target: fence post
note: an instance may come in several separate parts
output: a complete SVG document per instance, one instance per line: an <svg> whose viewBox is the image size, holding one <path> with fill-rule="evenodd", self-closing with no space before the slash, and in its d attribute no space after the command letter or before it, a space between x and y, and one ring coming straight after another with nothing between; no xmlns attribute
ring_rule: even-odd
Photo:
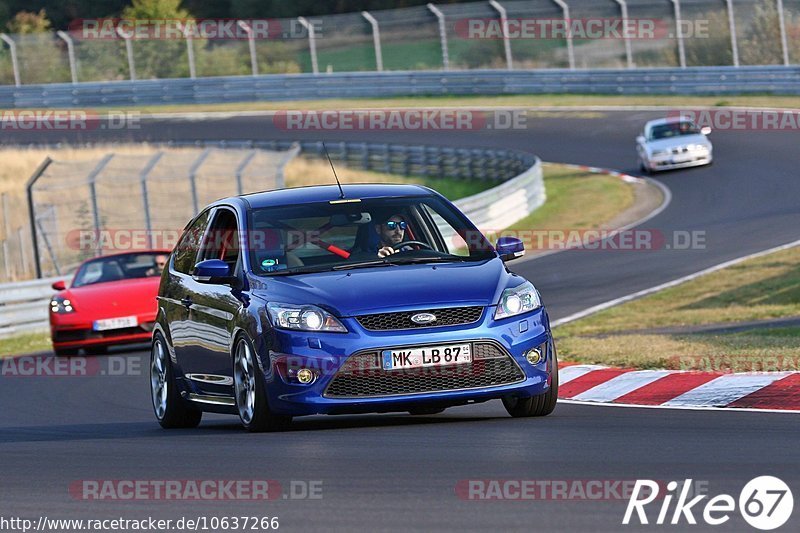
<svg viewBox="0 0 800 533"><path fill-rule="evenodd" d="M237 195L243 195L243 189L242 176L245 169L256 155L256 150L251 150L242 160L240 164L236 167L235 173L237 189Z"/></svg>
<svg viewBox="0 0 800 533"><path fill-rule="evenodd" d="M1 39L8 44L11 56L12 66L13 73L15 82L15 86L19 87L21 84L19 68L17 54L16 43L9 36L4 33L0 33L0 39Z"/></svg>
<svg viewBox="0 0 800 533"><path fill-rule="evenodd" d="M36 228L36 216L33 195L33 187L38 180L52 162L52 158L46 157L33 174L26 185L27 197L29 213L29 220L32 239L32 244L34 252L34 260L37 279L42 277L42 276Z"/></svg>
<svg viewBox="0 0 800 533"><path fill-rule="evenodd" d="M193 46L193 37L187 26L181 25L183 35L186 41L187 51L187 57L189 65L190 76L191 80L196 78L196 67Z"/></svg>
<svg viewBox="0 0 800 533"><path fill-rule="evenodd" d="M620 6L624 30L623 37L626 53L626 58L627 68L633 68L633 64L632 49L630 39L628 25L628 10L626 0L615 0L618 5Z"/></svg>
<svg viewBox="0 0 800 533"><path fill-rule="evenodd" d="M56 32L59 37L66 42L67 46L70 68L72 83L74 84L78 83L77 72L76 59L74 49L74 44L72 38L68 34L60 30Z"/></svg>
<svg viewBox="0 0 800 533"><path fill-rule="evenodd" d="M447 37L445 19L444 13L433 4L428 2L427 6L430 11L437 17L438 21L439 30L444 70L449 70L449 54Z"/></svg>
<svg viewBox="0 0 800 533"><path fill-rule="evenodd" d="M564 21L566 38L567 49L569 68L574 71L575 68L575 60L573 42L573 38L571 28L569 6L564 0L553 0L562 10L562 17Z"/></svg>
<svg viewBox="0 0 800 533"><path fill-rule="evenodd" d="M27 255L25 251L24 234L23 228L24 227L20 226L17 231L18 235L18 241L20 252L22 264L23 273L26 278L28 274L28 268Z"/></svg>
<svg viewBox="0 0 800 533"><path fill-rule="evenodd" d="M679 62L681 68L686 68L686 64L685 47L682 21L680 0L671 0L674 10L674 14L676 29L676 35L678 44Z"/></svg>
<svg viewBox="0 0 800 533"><path fill-rule="evenodd" d="M252 73L253 77L258 76L258 67L255 43L254 34L253 30L246 22L242 20L238 20L237 23L242 30L247 34L248 38L248 42Z"/></svg>
<svg viewBox="0 0 800 533"><path fill-rule="evenodd" d="M111 160L115 156L114 152L106 155L92 171L87 178L89 185L92 207L93 223L96 237L99 237L101 223L95 185L97 177ZM95 251L95 256L100 256L100 248Z"/></svg>
<svg viewBox="0 0 800 533"><path fill-rule="evenodd" d="M374 46L376 61L377 71L383 71L383 63L381 43L379 24L377 20L367 11L362 11L362 15L370 24L372 29Z"/></svg>
<svg viewBox="0 0 800 533"><path fill-rule="evenodd" d="M305 17L298 17L298 20L303 27L308 31L310 52L312 65L312 71L314 75L319 73L315 31L313 24L308 21Z"/></svg>
<svg viewBox="0 0 800 533"><path fill-rule="evenodd" d="M738 38L736 32L736 28L734 11L733 0L726 0L729 23L729 27L731 42L731 46L734 66L739 67Z"/></svg>
<svg viewBox="0 0 800 533"><path fill-rule="evenodd" d="M147 241L149 249L153 247L152 234L151 235L152 228L151 217L149 205L149 196L147 184L147 179L150 173L164 154L163 152L159 151L147 163L140 174L140 182L143 202L143 206L146 230L147 232Z"/></svg>
<svg viewBox="0 0 800 533"><path fill-rule="evenodd" d="M189 177L191 190L193 210L194 210L193 214L197 214L199 211L199 203L196 185L196 174L200 167L211 153L214 148L206 148L194 162L191 167L189 173Z"/></svg>
<svg viewBox="0 0 800 533"><path fill-rule="evenodd" d="M117 34L124 40L126 51L127 58L129 69L129 75L131 81L136 81L136 75L135 64L132 45L132 34L125 33L119 26L116 29Z"/></svg>
<svg viewBox="0 0 800 533"><path fill-rule="evenodd" d="M497 11L500 17L503 38L503 42L506 62L508 70L513 70L513 61L510 43L510 35L506 9L496 0L489 0L490 5Z"/></svg>
<svg viewBox="0 0 800 533"><path fill-rule="evenodd" d="M2 200L3 216L3 221L4 239L2 245L6 278L9 282L11 279L11 270L9 256L9 231L8 214L7 193L3 192L1 196Z"/></svg>
<svg viewBox="0 0 800 533"><path fill-rule="evenodd" d="M777 6L779 21L780 33L782 50L783 62L784 66L789 66L789 55L787 38L784 9L783 4L783 0L777 0Z"/></svg>

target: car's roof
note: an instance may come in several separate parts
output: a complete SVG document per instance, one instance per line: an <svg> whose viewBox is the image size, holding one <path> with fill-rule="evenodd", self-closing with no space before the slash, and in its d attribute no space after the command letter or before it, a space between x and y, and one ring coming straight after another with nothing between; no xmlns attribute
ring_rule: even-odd
<svg viewBox="0 0 800 533"><path fill-rule="evenodd" d="M240 197L252 208L272 207L339 200L341 195L338 186L334 185L312 186L283 189L247 194ZM365 199L419 196L429 196L435 194L432 190L420 185L406 184L349 184L342 186L346 199ZM221 200L220 203L228 202L232 199Z"/></svg>

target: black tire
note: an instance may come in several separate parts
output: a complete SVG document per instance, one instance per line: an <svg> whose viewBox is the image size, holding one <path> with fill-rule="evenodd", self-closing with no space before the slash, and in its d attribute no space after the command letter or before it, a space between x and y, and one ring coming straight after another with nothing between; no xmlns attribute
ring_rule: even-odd
<svg viewBox="0 0 800 533"><path fill-rule="evenodd" d="M68 357L75 356L79 353L79 349L71 348L61 348L59 349L54 349L55 355L59 357Z"/></svg>
<svg viewBox="0 0 800 533"><path fill-rule="evenodd" d="M445 411L445 408L429 408L419 407L421 408L416 408L408 411L410 415L416 416L431 415L439 414Z"/></svg>
<svg viewBox="0 0 800 533"><path fill-rule="evenodd" d="M553 412L557 403L558 393L558 363L554 344L553 346L553 356L552 377L551 388L546 392L539 395L527 398L517 398L515 397L503 398L503 404L509 414L513 417L533 417L546 416Z"/></svg>
<svg viewBox="0 0 800 533"><path fill-rule="evenodd" d="M202 411L190 405L180 395L177 388L173 369L166 342L160 333L155 333L151 349L150 368L151 388L151 399L156 417L162 428L169 429L198 427L202 418ZM156 394L160 394L153 381L157 379L156 374L162 375L163 382L166 389L164 403L161 407L161 398L157 401ZM156 364L157 357L162 361L163 368ZM158 354L159 347L163 351Z"/></svg>
<svg viewBox="0 0 800 533"><path fill-rule="evenodd" d="M245 336L241 336L236 343L233 356L234 395L239 416L243 426L250 432L270 432L281 431L289 429L293 417L275 414L269 409L264 376L256 357L256 353L251 342ZM252 412L248 409L243 407L249 388L245 388L243 384L251 375L249 371L244 375L238 366L240 358L246 356L250 358L248 366L252 371L253 384L246 387L252 386L254 394ZM250 352L246 355L239 350L246 350Z"/></svg>

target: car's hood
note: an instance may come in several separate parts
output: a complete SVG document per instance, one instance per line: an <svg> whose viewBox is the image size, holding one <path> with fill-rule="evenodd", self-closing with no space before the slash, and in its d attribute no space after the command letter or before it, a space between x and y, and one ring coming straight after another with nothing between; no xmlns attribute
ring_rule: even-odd
<svg viewBox="0 0 800 533"><path fill-rule="evenodd" d="M710 143L705 135L699 134L694 135L687 135L651 141L647 141L647 147L650 151L659 150L663 150L687 145L688 144L699 144L710 145Z"/></svg>
<svg viewBox="0 0 800 533"><path fill-rule="evenodd" d="M152 312L157 309L156 297L158 293L160 279L159 275L154 277L131 279L87 285L62 291L57 296L70 299L77 312L111 317L131 315Z"/></svg>
<svg viewBox="0 0 800 533"><path fill-rule="evenodd" d="M327 309L339 316L352 316L382 311L391 311L473 305L486 306L496 304L510 277L502 261L498 258L474 263L455 263L408 265L366 268L340 271L258 278L257 288L253 292L266 301L301 304L314 304Z"/></svg>

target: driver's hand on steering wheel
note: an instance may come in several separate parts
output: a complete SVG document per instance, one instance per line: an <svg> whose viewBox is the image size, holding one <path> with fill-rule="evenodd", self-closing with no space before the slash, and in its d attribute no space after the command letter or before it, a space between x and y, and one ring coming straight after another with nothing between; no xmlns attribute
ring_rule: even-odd
<svg viewBox="0 0 800 533"><path fill-rule="evenodd" d="M397 252L393 247L389 246L384 246L378 250L378 257L383 258L393 254L398 253Z"/></svg>

